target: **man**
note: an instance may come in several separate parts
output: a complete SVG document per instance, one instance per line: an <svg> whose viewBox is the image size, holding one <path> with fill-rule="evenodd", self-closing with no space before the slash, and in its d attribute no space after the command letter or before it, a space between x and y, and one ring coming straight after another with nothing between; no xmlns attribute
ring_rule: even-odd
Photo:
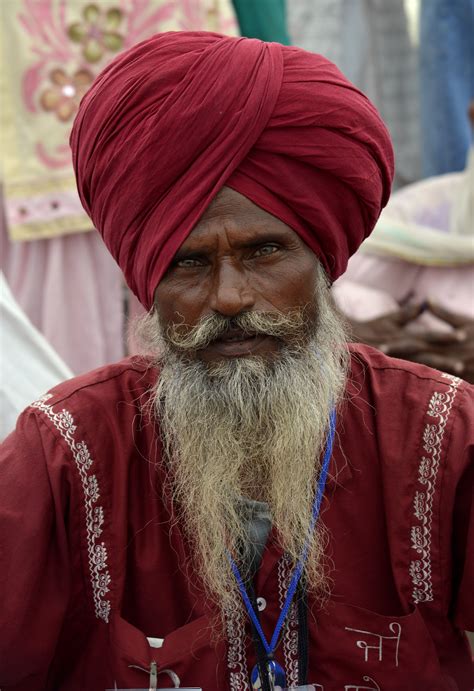
<svg viewBox="0 0 474 691"><path fill-rule="evenodd" d="M343 325L328 296L328 284L344 271L349 256L370 231L388 197L393 168L388 134L373 106L323 57L279 45L202 33L161 34L123 54L103 72L82 103L71 138L78 187L84 205L142 304L150 311L139 328L148 357L131 358L58 386L25 410L3 448L1 530L3 544L0 678L2 689L75 689L197 687L210 691L283 688L324 689L467 689L471 681L471 656L463 630L472 627L472 480L472 390L461 380L415 364L393 360L365 346L346 347Z"/></svg>

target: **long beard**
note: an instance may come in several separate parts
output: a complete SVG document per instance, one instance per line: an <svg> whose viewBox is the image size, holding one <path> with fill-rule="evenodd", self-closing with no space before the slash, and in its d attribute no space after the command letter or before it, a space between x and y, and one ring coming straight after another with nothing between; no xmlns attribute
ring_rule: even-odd
<svg viewBox="0 0 474 691"><path fill-rule="evenodd" d="M156 316L142 328L161 351L159 360L160 376L152 395L153 406L160 425L169 472L169 487L177 514L192 546L193 559L206 593L223 613L238 597L237 585L229 566L227 554L231 553L242 569L244 578L249 564L248 523L242 508L242 496L267 502L280 546L294 562L298 560L308 535L315 489L320 468L320 458L325 446L331 410L339 405L344 390L348 360L343 322L333 306L327 287L319 285L315 320L309 324L304 309L285 315L247 313L244 318L248 329L279 333L284 343L280 355L271 359L252 357L224 360L213 366L188 357L197 340L204 343L209 333L219 331L219 319L208 328L200 326L191 332L162 334ZM325 532L321 520L310 539L309 554L303 576L310 591L324 596L327 586L324 560Z"/></svg>

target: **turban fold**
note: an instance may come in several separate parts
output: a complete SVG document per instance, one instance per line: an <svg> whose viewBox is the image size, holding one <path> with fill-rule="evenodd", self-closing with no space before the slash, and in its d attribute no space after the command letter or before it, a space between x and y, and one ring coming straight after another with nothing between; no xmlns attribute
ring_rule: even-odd
<svg viewBox="0 0 474 691"><path fill-rule="evenodd" d="M345 271L348 259L372 229L389 196L393 170L393 153L388 133L374 106L324 57L295 48L243 38L233 38L206 32L172 32L157 35L121 54L100 74L82 101L71 135L74 168L82 204L123 272L128 284L146 309L152 306L155 289L175 254L222 186L228 185L291 227L319 257L332 281Z"/></svg>

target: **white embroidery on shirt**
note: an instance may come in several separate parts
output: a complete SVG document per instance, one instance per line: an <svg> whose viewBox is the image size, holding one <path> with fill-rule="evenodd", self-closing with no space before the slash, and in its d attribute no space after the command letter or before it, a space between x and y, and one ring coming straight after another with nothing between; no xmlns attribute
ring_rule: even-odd
<svg viewBox="0 0 474 691"><path fill-rule="evenodd" d="M109 601L104 597L109 591L111 579L107 567L108 553L104 542L97 542L103 532L104 516L103 506L95 505L100 496L100 492L97 477L89 472L94 462L84 441L76 441L74 437L77 427L71 414L65 408L60 412L55 412L51 405L46 405L46 401L52 398L52 394L46 394L31 405L46 415L56 428L69 446L81 480L84 496L84 501L86 516L86 529L89 564L95 611L96 617L108 623L111 606Z"/></svg>
<svg viewBox="0 0 474 691"><path fill-rule="evenodd" d="M228 642L227 657L227 661L229 673L229 687L231 691L249 691L249 679L246 662L245 647L245 614L240 601L236 601L225 613L227 638Z"/></svg>
<svg viewBox="0 0 474 691"><path fill-rule="evenodd" d="M229 683L231 691L249 691L249 677L246 663L245 644L245 622L246 614L240 602L236 602L233 606L228 609L225 614L227 636L228 644L227 661L229 673ZM285 667L288 687L290 688L298 684L298 618L296 606L294 602L290 608L282 642ZM278 587L280 607L282 607L286 596L292 573L292 564L289 558L283 556L278 563Z"/></svg>
<svg viewBox="0 0 474 691"><path fill-rule="evenodd" d="M383 647L384 641L396 641L395 648L395 653L394 657L395 661L395 666L398 667L398 654L401 635L401 625L396 622L390 622L389 627L390 632L395 635L390 636L378 634L373 632L346 627L345 630L354 632L374 637L379 640L374 644L370 644L364 640L356 640L356 646L364 651L364 661L368 663L371 650L377 651L379 662L383 661Z"/></svg>
<svg viewBox="0 0 474 691"><path fill-rule="evenodd" d="M414 517L419 522L411 527L411 546L421 557L410 562L409 572L414 586L412 593L414 603L433 601L434 597L433 593L431 569L431 536L433 512L433 502L436 483L440 463L442 443L446 426L457 390L462 380L452 375L444 374L442 376L451 382L446 392L434 392L428 406L427 415L433 418L438 418L436 422L426 424L423 434L423 448L426 453L420 460L418 471L418 488L415 493L413 501Z"/></svg>
<svg viewBox="0 0 474 691"><path fill-rule="evenodd" d="M285 624L282 643L284 662L284 667L286 671L286 679L288 687L296 686L298 683L299 668L298 663L298 613L296 603L293 601L290 607ZM285 555L278 561L278 586L280 610L283 608L293 572L293 566L289 557Z"/></svg>
<svg viewBox="0 0 474 691"><path fill-rule="evenodd" d="M382 691L382 690L378 683L368 676L363 676L363 681L369 682L375 686L369 686L353 684L345 685L344 687L344 691Z"/></svg>

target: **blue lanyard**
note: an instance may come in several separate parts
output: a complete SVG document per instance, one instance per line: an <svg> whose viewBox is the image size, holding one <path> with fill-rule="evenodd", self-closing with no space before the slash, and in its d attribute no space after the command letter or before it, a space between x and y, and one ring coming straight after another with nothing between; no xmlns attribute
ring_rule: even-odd
<svg viewBox="0 0 474 691"><path fill-rule="evenodd" d="M307 538L300 557L294 569L284 604L280 613L270 644L268 643L257 615L252 605L238 567L230 553L227 554L228 559L236 580L243 600L249 616L259 635L268 657L271 658L278 642L281 631L302 574L308 555L310 538L315 528L325 487L329 464L333 448L336 424L336 414L334 410L331 412L328 438L312 510L312 515Z"/></svg>

